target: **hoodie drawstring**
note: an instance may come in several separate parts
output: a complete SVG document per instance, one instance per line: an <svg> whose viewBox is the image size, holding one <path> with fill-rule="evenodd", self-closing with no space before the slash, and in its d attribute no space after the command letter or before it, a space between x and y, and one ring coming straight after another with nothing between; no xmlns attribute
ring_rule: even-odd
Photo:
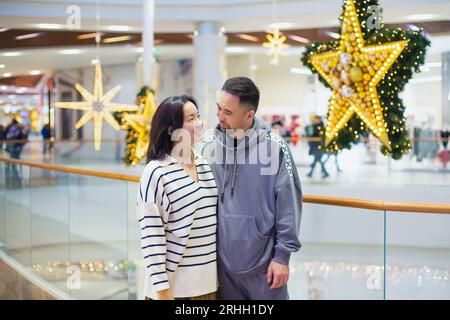
<svg viewBox="0 0 450 320"><path fill-rule="evenodd" d="M221 202L223 202L225 190L226 181L227 177L228 166L227 161L227 153L226 134L225 136L225 145L224 149L225 161L225 166L224 175L220 197ZM235 179L235 178L237 174L237 152L235 147L234 149L233 170L232 176L231 191L231 195L232 197L234 193Z"/></svg>
<svg viewBox="0 0 450 320"><path fill-rule="evenodd" d="M226 138L226 133L225 136L225 144L224 148L225 164L224 175L223 179L222 188L220 196L220 201L223 202L224 197L224 193L226 181L227 173L227 165L226 161L227 157Z"/></svg>
<svg viewBox="0 0 450 320"><path fill-rule="evenodd" d="M233 173L232 179L231 192L231 196L233 196L235 183L235 179L237 171L237 167L236 156L237 152L235 148L234 150L234 156Z"/></svg>
<svg viewBox="0 0 450 320"><path fill-rule="evenodd" d="M225 164L224 178L223 181L221 193L220 198L221 202L223 202L224 197L224 193L226 181L227 171L227 165Z"/></svg>

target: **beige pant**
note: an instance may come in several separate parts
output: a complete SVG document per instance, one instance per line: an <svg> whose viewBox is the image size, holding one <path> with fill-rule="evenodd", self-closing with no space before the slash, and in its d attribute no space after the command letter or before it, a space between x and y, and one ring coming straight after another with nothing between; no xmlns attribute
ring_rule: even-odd
<svg viewBox="0 0 450 320"><path fill-rule="evenodd" d="M175 298L175 300L218 300L218 295L217 291L215 292L214 292L199 296L191 297ZM151 298L147 297L145 297L145 300L152 300Z"/></svg>

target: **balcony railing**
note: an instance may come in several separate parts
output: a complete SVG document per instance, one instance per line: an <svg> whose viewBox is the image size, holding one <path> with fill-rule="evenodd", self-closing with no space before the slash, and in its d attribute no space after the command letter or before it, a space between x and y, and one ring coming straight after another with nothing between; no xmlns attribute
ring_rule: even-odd
<svg viewBox="0 0 450 320"><path fill-rule="evenodd" d="M0 158L0 258L52 296L59 299L141 299L144 276L140 248L140 238L135 209L138 176L81 169L42 163ZM291 275L289 286L291 299L450 299L450 204L405 203L304 195L300 237L303 248L291 257Z"/></svg>

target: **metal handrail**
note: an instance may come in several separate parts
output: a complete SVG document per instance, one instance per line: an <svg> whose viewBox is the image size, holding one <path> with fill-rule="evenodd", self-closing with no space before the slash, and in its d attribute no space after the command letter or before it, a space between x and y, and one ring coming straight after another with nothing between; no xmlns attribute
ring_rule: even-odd
<svg viewBox="0 0 450 320"><path fill-rule="evenodd" d="M311 195L303 195L303 202L325 205L364 209L380 211L390 211L416 213L450 214L450 204L411 203L399 202L391 202L371 200L334 197ZM0 161L20 165L47 170L81 175L131 182L139 182L140 177L129 175L74 168L63 166L42 163L32 162L0 157Z"/></svg>

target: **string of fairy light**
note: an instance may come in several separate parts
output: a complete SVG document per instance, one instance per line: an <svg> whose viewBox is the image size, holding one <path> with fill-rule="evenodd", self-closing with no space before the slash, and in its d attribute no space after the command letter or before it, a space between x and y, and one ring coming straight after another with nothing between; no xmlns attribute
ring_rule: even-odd
<svg viewBox="0 0 450 320"><path fill-rule="evenodd" d="M44 264L35 263L32 267L32 271L39 275L46 278L63 280L67 278L67 268L73 266L77 266L84 275L90 275L96 277L102 277L107 276L127 278L128 272L134 272L139 264L139 260L127 260L125 259L116 261L96 259L97 260L82 260L77 262L69 261L48 261ZM364 279L373 274L375 269L381 277L385 266L367 264L345 261L328 262L317 260L309 260L298 264L298 266L292 265L290 267L292 274L304 273L310 277L317 277L326 279L342 275L348 275L352 280ZM413 280L417 287L423 286L425 281L429 281L443 288L450 287L450 270L445 268L431 267L427 265L417 266L403 266L386 264L386 268L387 282L395 286L400 285L402 281Z"/></svg>

